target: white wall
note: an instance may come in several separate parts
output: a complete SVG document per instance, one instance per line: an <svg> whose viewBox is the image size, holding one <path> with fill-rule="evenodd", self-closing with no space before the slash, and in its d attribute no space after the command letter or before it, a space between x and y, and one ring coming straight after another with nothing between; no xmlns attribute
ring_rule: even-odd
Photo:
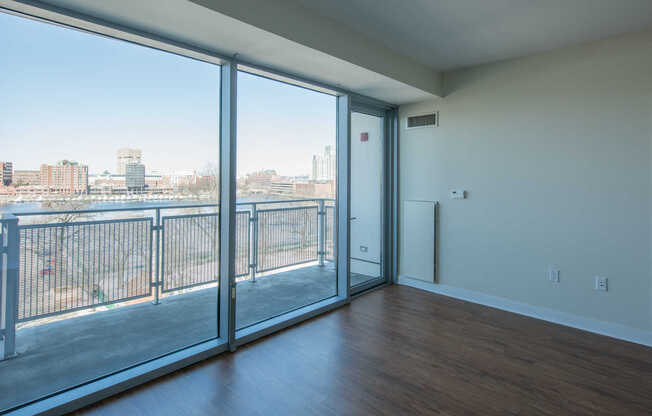
<svg viewBox="0 0 652 416"><path fill-rule="evenodd" d="M651 278L652 238L651 206L652 76L652 31L615 38L529 57L444 74L445 99L400 107L400 200L440 200L438 286L464 290L575 316L643 331L652 330L652 289ZM405 116L429 110L440 110L440 127L435 129L405 130ZM609 278L609 292L594 291L593 279L597 274ZM561 267L560 284L547 281L547 268L553 263ZM468 200L450 200L447 192L454 187L468 190Z"/></svg>

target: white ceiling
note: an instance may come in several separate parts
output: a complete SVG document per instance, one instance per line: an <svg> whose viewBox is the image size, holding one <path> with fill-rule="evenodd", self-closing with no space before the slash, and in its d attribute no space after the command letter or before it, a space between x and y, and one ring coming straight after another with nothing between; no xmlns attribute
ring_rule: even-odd
<svg viewBox="0 0 652 416"><path fill-rule="evenodd" d="M238 55L242 60L283 71L391 103L400 104L423 100L433 96L431 92L371 69L369 65L363 66L281 36L186 0L122 0L100 1L76 0L47 0L42 3L43 7L54 7L61 11L68 10L113 24L148 33L227 56ZM38 2L23 3L10 0L0 0L0 6L30 14L40 15ZM424 65L424 70L430 72L430 68ZM265 3L272 0L257 0Z"/></svg>
<svg viewBox="0 0 652 416"><path fill-rule="evenodd" d="M521 56L628 32L638 31L652 26L652 0L281 0L120 0L100 1L78 0L42 0L49 5L71 10L111 23L131 28L229 56L237 54L245 61L273 68L395 104L403 104L427 99L441 93L441 71ZM38 1L0 0L0 5L18 10L33 10Z"/></svg>
<svg viewBox="0 0 652 416"><path fill-rule="evenodd" d="M652 0L371 0L294 0L299 4L356 30L398 52L408 56L437 70L442 71L532 54L565 46L604 38L622 33L642 30L652 25Z"/></svg>

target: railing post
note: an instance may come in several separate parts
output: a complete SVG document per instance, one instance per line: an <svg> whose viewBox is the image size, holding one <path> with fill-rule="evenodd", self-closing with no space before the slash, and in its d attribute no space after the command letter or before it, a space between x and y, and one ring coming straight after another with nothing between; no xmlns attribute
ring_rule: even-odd
<svg viewBox="0 0 652 416"><path fill-rule="evenodd" d="M326 215L325 208L324 199L319 199L318 220L318 252L319 266L324 266L325 248L325 219Z"/></svg>
<svg viewBox="0 0 652 416"><path fill-rule="evenodd" d="M0 322L0 337L2 349L0 356L0 361L10 358L16 355L15 348L15 329L17 314L18 280L19 276L19 245L18 218L13 215L0 215Z"/></svg>
<svg viewBox="0 0 652 416"><path fill-rule="evenodd" d="M156 245L155 252L155 272L153 285L154 295L154 300L151 302L155 305L159 305L159 291L161 279L160 278L160 255L161 237L160 210L161 209L157 208L155 218L155 225L152 230L156 233L155 244Z"/></svg>
<svg viewBox="0 0 652 416"><path fill-rule="evenodd" d="M251 241L250 253L251 263L249 266L250 268L250 277L252 282L256 282L256 271L258 260L258 252L257 248L258 236L258 226L257 228L258 220L257 206L254 202L252 205L252 212L250 220L251 228L252 226L250 242Z"/></svg>

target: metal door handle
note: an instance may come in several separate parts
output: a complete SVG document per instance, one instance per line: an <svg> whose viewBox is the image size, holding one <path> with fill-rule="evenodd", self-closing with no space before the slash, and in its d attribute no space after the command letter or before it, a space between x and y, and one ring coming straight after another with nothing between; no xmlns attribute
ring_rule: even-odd
<svg viewBox="0 0 652 416"><path fill-rule="evenodd" d="M350 219L350 221L355 220L358 218L356 217L350 217L349 221Z"/></svg>

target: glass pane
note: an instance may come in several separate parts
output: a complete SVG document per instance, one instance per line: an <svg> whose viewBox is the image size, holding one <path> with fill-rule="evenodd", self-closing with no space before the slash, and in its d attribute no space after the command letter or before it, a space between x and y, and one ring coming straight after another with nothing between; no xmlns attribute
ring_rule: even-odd
<svg viewBox="0 0 652 416"><path fill-rule="evenodd" d="M336 295L336 273L334 263L334 251L336 168L336 101L335 97L245 73L238 72L237 236L236 271L237 288L236 329L240 329Z"/></svg>
<svg viewBox="0 0 652 416"><path fill-rule="evenodd" d="M18 246L19 264L15 334L17 357L0 362L0 410L4 410L218 336L219 222L218 195L220 67L145 47L40 22L0 13L0 109L0 134L3 181L0 191L0 212L18 213L19 230L7 238Z"/></svg>
<svg viewBox="0 0 652 416"><path fill-rule="evenodd" d="M382 216L383 130L383 118L359 113L351 113L351 188L350 253L350 278L352 287L381 277Z"/></svg>

